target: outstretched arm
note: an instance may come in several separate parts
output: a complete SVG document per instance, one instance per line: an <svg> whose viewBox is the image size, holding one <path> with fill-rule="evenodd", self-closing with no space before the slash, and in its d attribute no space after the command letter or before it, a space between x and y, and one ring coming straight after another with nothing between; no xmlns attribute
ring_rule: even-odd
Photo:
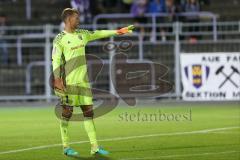
<svg viewBox="0 0 240 160"><path fill-rule="evenodd" d="M87 41L91 41L103 38L105 38L117 35L121 35L129 33L132 33L132 31L134 28L133 24L132 26L131 24L130 26L122 28L118 30L97 30L93 32L89 31L86 32L86 35Z"/></svg>
<svg viewBox="0 0 240 160"><path fill-rule="evenodd" d="M86 36L88 43L89 41L93 41L99 39L105 38L117 35L117 34L116 30L97 30L95 31L88 31L88 34L87 32Z"/></svg>

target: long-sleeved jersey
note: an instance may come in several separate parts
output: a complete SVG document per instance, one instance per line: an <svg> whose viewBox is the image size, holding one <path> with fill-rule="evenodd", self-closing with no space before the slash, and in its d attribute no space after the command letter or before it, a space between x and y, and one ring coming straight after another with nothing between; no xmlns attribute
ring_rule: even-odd
<svg viewBox="0 0 240 160"><path fill-rule="evenodd" d="M78 86L90 88L87 72L87 67L85 55L85 46L86 46L88 42L102 38L113 36L117 34L116 30L103 30L91 31L78 29L74 31L76 32L70 33L65 32L67 31L63 31L56 36L53 42L52 60L53 70L54 79L62 79L64 83L65 86L69 85L73 85Z"/></svg>

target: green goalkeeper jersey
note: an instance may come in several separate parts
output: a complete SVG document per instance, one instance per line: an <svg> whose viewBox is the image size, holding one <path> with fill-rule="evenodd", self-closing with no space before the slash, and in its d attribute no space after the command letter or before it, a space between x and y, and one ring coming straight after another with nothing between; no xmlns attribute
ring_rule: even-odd
<svg viewBox="0 0 240 160"><path fill-rule="evenodd" d="M91 31L78 29L74 31L76 32L70 33L65 32L67 31L63 31L56 36L53 42L52 61L53 68L54 78L62 78L66 86L70 85L75 86L79 86L86 87L90 88L87 72L87 67L85 55L85 46L86 46L88 42L102 38L104 38L116 35L116 30L103 30Z"/></svg>

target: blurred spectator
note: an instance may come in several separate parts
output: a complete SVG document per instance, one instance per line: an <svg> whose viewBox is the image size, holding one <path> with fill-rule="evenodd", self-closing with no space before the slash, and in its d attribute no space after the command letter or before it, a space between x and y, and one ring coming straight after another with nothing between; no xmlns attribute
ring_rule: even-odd
<svg viewBox="0 0 240 160"><path fill-rule="evenodd" d="M6 25L6 16L4 15L0 15L0 52L1 60L1 64L8 64L8 55L7 44L6 40L5 40L1 37L4 36L6 33L6 29L5 31Z"/></svg>
<svg viewBox="0 0 240 160"><path fill-rule="evenodd" d="M141 24L145 24L147 23L147 19L148 18L144 17L144 15L147 11L147 2L149 1L145 0L135 0L131 7L131 14L135 17L134 21L135 19L135 26L139 27L140 29L140 33L143 34L145 33L145 30L143 26L141 26Z"/></svg>
<svg viewBox="0 0 240 160"><path fill-rule="evenodd" d="M92 16L90 8L90 0L71 0L71 4L72 8L74 8L78 10L80 14L80 22L85 23L91 23Z"/></svg>
<svg viewBox="0 0 240 160"><path fill-rule="evenodd" d="M144 16L144 15L147 11L147 2L149 1L145 0L135 0L131 7L131 13L136 17L140 17Z"/></svg>
<svg viewBox="0 0 240 160"><path fill-rule="evenodd" d="M176 11L177 13L182 12L184 12L184 7L186 0L175 0Z"/></svg>
<svg viewBox="0 0 240 160"><path fill-rule="evenodd" d="M148 8L148 12L151 13L160 13L165 12L166 8L165 7L165 0L152 0L149 5Z"/></svg>
<svg viewBox="0 0 240 160"><path fill-rule="evenodd" d="M196 1L198 0L187 0L187 1L184 7L184 11L187 12L193 12L198 13L200 11L200 7L198 2ZM193 16L187 16L186 18L187 22L197 22L199 21L199 17L195 15L191 15Z"/></svg>
<svg viewBox="0 0 240 160"><path fill-rule="evenodd" d="M187 0L186 5L185 3L184 10L185 12L198 13L200 10L200 6L197 0ZM191 15L186 17L186 22L195 23L199 22L199 16L197 15ZM196 26L191 26L190 28L189 26L189 31L192 32L196 32L200 29ZM189 40L190 42L194 42L196 41L198 37L196 36L190 36Z"/></svg>
<svg viewBox="0 0 240 160"><path fill-rule="evenodd" d="M168 13L169 17L168 15L168 20L167 21L171 23L172 22L176 20L176 15L175 17L176 10L175 1L173 0L166 0L166 13Z"/></svg>
<svg viewBox="0 0 240 160"><path fill-rule="evenodd" d="M148 11L150 13L164 13L166 11L165 0L151 0L150 4L149 2ZM160 32L161 36L161 39L163 42L166 41L165 31L164 28L157 28L157 32ZM152 31L150 40L151 42L155 42L155 38L156 36L154 32ZM164 21L164 17L161 17L157 18L157 23L163 23Z"/></svg>
<svg viewBox="0 0 240 160"><path fill-rule="evenodd" d="M175 5L174 0L166 0L166 13L168 13L170 17L170 21L173 21L175 14L176 10L176 6Z"/></svg>

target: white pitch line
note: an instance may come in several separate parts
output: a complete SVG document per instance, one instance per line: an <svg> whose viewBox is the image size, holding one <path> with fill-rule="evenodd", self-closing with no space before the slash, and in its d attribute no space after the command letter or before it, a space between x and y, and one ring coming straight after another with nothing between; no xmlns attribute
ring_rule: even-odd
<svg viewBox="0 0 240 160"><path fill-rule="evenodd" d="M226 151L224 152L207 152L203 153L189 154L184 154L174 155L170 155L155 157L149 157L135 158L131 158L119 159L122 160L141 160L152 159L156 160L154 159L170 158L186 157L201 156L215 155L222 154L238 153L240 153L240 151Z"/></svg>
<svg viewBox="0 0 240 160"><path fill-rule="evenodd" d="M230 135L237 134L239 135L239 132L229 131L215 131L217 132L212 132L210 133L217 134L226 134Z"/></svg>
<svg viewBox="0 0 240 160"><path fill-rule="evenodd" d="M144 135L136 136L122 137L110 138L99 140L97 140L101 142L112 141L127 140L131 139L144 138L154 137L165 136L184 135L193 134L199 134L211 132L221 131L225 130L229 130L233 129L240 128L239 126L234 126L232 127L218 128L210 129L198 130L194 131L182 132L164 133L154 134ZM40 149L51 148L55 147L62 146L62 144L52 144L50 145L38 146L34 147L21 149L15 150L6 151L0 152L0 155L4 154L15 153L32 150L36 150ZM72 142L69 144L78 144L87 143L90 141L80 141L76 142Z"/></svg>

